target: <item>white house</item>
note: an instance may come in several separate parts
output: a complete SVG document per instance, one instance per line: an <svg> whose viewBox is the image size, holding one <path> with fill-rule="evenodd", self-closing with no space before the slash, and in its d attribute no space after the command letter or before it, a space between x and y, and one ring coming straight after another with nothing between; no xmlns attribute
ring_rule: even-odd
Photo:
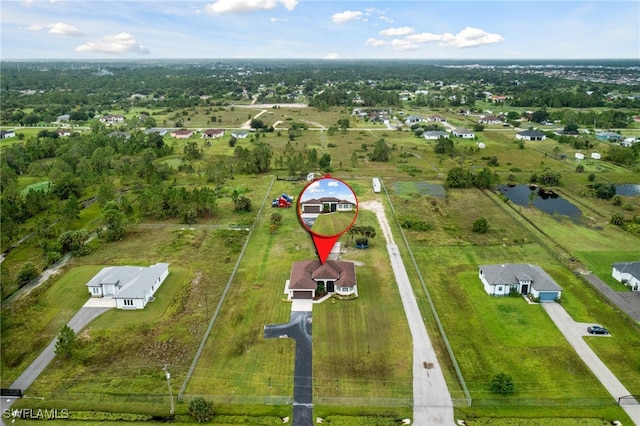
<svg viewBox="0 0 640 426"><path fill-rule="evenodd" d="M424 118L418 115L410 115L412 116L408 116L405 121L405 124L410 125L425 121Z"/></svg>
<svg viewBox="0 0 640 426"><path fill-rule="evenodd" d="M445 117L437 114L435 114L428 117L427 121L432 122L445 122L447 121Z"/></svg>
<svg viewBox="0 0 640 426"><path fill-rule="evenodd" d="M535 141L542 141L546 139L546 135L542 132L534 130L526 130L524 131L518 132L516 135L516 139L520 140Z"/></svg>
<svg viewBox="0 0 640 426"><path fill-rule="evenodd" d="M560 298L562 290L560 286L540 267L536 265L524 264L497 264L493 265L481 265L479 268L479 277L484 286L484 290L490 295L503 296L509 295L512 291L516 291L520 294L525 295L531 294L534 298L538 298L542 302L551 302Z"/></svg>
<svg viewBox="0 0 640 426"><path fill-rule="evenodd" d="M248 134L247 132L241 131L231 132L231 136L237 139L243 139L247 138Z"/></svg>
<svg viewBox="0 0 640 426"><path fill-rule="evenodd" d="M594 152L590 154L592 159L600 160L601 158L601 154L599 153Z"/></svg>
<svg viewBox="0 0 640 426"><path fill-rule="evenodd" d="M357 282L354 263L345 261L327 260L323 265L317 260L312 261L302 261L293 263L290 275L290 279L286 281L285 290L289 300L296 299L315 299L319 288L321 285L327 293L343 297L358 297Z"/></svg>
<svg viewBox="0 0 640 426"><path fill-rule="evenodd" d="M86 284L92 297L109 297L115 299L117 309L143 309L149 301L153 299L154 294L164 281L168 275L169 263L158 263L149 267L127 266L117 266L105 267L99 272Z"/></svg>
<svg viewBox="0 0 640 426"><path fill-rule="evenodd" d="M486 116L481 116L479 120L479 123L484 124L502 124L502 120L498 117L493 115L488 115Z"/></svg>
<svg viewBox="0 0 640 426"><path fill-rule="evenodd" d="M425 139L430 140L436 140L440 138L440 137L449 138L449 133L448 133L444 131L424 131L422 135Z"/></svg>
<svg viewBox="0 0 640 426"><path fill-rule="evenodd" d="M204 131L203 130L201 137L202 138L219 138L223 136L224 136L224 129L208 129Z"/></svg>
<svg viewBox="0 0 640 426"><path fill-rule="evenodd" d="M0 139L5 139L15 137L15 132L12 130L0 130Z"/></svg>
<svg viewBox="0 0 640 426"><path fill-rule="evenodd" d="M356 206L354 203L347 200L343 200L333 197L323 197L318 199L309 199L301 202L300 207L301 213L306 214L312 213L314 214L318 214L326 212L348 212L353 211Z"/></svg>
<svg viewBox="0 0 640 426"><path fill-rule="evenodd" d="M582 153L575 153L575 158L579 160L583 160L584 158L584 154Z"/></svg>
<svg viewBox="0 0 640 426"><path fill-rule="evenodd" d="M123 123L124 121L124 116L120 115L108 114L100 118L99 121L105 123L109 124L109 125L117 123Z"/></svg>
<svg viewBox="0 0 640 426"><path fill-rule="evenodd" d="M461 138L465 138L470 139L475 137L474 133L464 128L457 128L453 130L452 129L452 134L457 137Z"/></svg>
<svg viewBox="0 0 640 426"><path fill-rule="evenodd" d="M633 262L623 262L613 263L612 266L613 266L612 273L613 278L622 283L623 283L633 291L640 291L640 261Z"/></svg>

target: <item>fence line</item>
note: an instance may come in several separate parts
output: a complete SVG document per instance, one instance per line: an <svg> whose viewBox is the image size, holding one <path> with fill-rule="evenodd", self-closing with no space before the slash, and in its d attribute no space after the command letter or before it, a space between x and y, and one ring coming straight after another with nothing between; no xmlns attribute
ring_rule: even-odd
<svg viewBox="0 0 640 426"><path fill-rule="evenodd" d="M472 400L465 381L445 332L444 328L440 320L429 292L420 271L410 246L401 226L398 223L398 217L391 201L386 187L383 181L381 180L382 185L387 201L388 202L396 224L398 224L398 228L414 267L426 297L444 343L465 396L468 406L472 406Z"/></svg>
<svg viewBox="0 0 640 426"><path fill-rule="evenodd" d="M187 386L203 351L209 336L219 313L225 300L227 294L235 277L235 275L250 241L254 230L259 220L270 193L275 180L274 176L266 192L261 206L256 216L256 218L250 228L249 233L239 255L233 270L225 287L218 304L200 344L178 394L178 400L181 401Z"/></svg>

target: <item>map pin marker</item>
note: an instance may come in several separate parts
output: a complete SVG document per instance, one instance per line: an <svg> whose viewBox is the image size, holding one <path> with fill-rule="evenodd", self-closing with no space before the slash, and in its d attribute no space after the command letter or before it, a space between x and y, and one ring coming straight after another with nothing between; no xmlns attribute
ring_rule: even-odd
<svg viewBox="0 0 640 426"><path fill-rule="evenodd" d="M354 224L357 217L358 209L357 197L351 187L343 181L327 175L308 184L302 191L298 198L297 211L300 221L311 234L320 262L324 264L339 237L347 231Z"/></svg>

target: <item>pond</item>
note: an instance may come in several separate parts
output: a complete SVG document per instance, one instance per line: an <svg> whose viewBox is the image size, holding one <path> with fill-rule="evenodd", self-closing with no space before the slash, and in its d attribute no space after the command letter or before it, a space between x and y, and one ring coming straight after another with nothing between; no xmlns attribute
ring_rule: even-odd
<svg viewBox="0 0 640 426"><path fill-rule="evenodd" d="M623 184L619 185L615 185L616 189L616 195L627 196L636 196L640 195L640 184Z"/></svg>
<svg viewBox="0 0 640 426"><path fill-rule="evenodd" d="M546 191L541 188L535 186L521 185L510 186L506 185L499 185L498 190L503 194L508 197L511 202L521 206L527 206L531 205L549 214L560 214L576 218L581 215L581 211L573 204L565 200L559 195L551 191Z"/></svg>

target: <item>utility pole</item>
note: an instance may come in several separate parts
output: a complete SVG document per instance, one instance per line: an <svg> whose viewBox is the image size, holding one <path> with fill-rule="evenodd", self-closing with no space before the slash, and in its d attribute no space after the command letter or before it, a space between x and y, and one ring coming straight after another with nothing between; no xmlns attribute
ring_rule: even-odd
<svg viewBox="0 0 640 426"><path fill-rule="evenodd" d="M166 363L162 371L165 371L168 388L170 399L170 414L173 415L174 413L174 404L172 396L172 392L170 382L170 374L167 368L167 364Z"/></svg>

